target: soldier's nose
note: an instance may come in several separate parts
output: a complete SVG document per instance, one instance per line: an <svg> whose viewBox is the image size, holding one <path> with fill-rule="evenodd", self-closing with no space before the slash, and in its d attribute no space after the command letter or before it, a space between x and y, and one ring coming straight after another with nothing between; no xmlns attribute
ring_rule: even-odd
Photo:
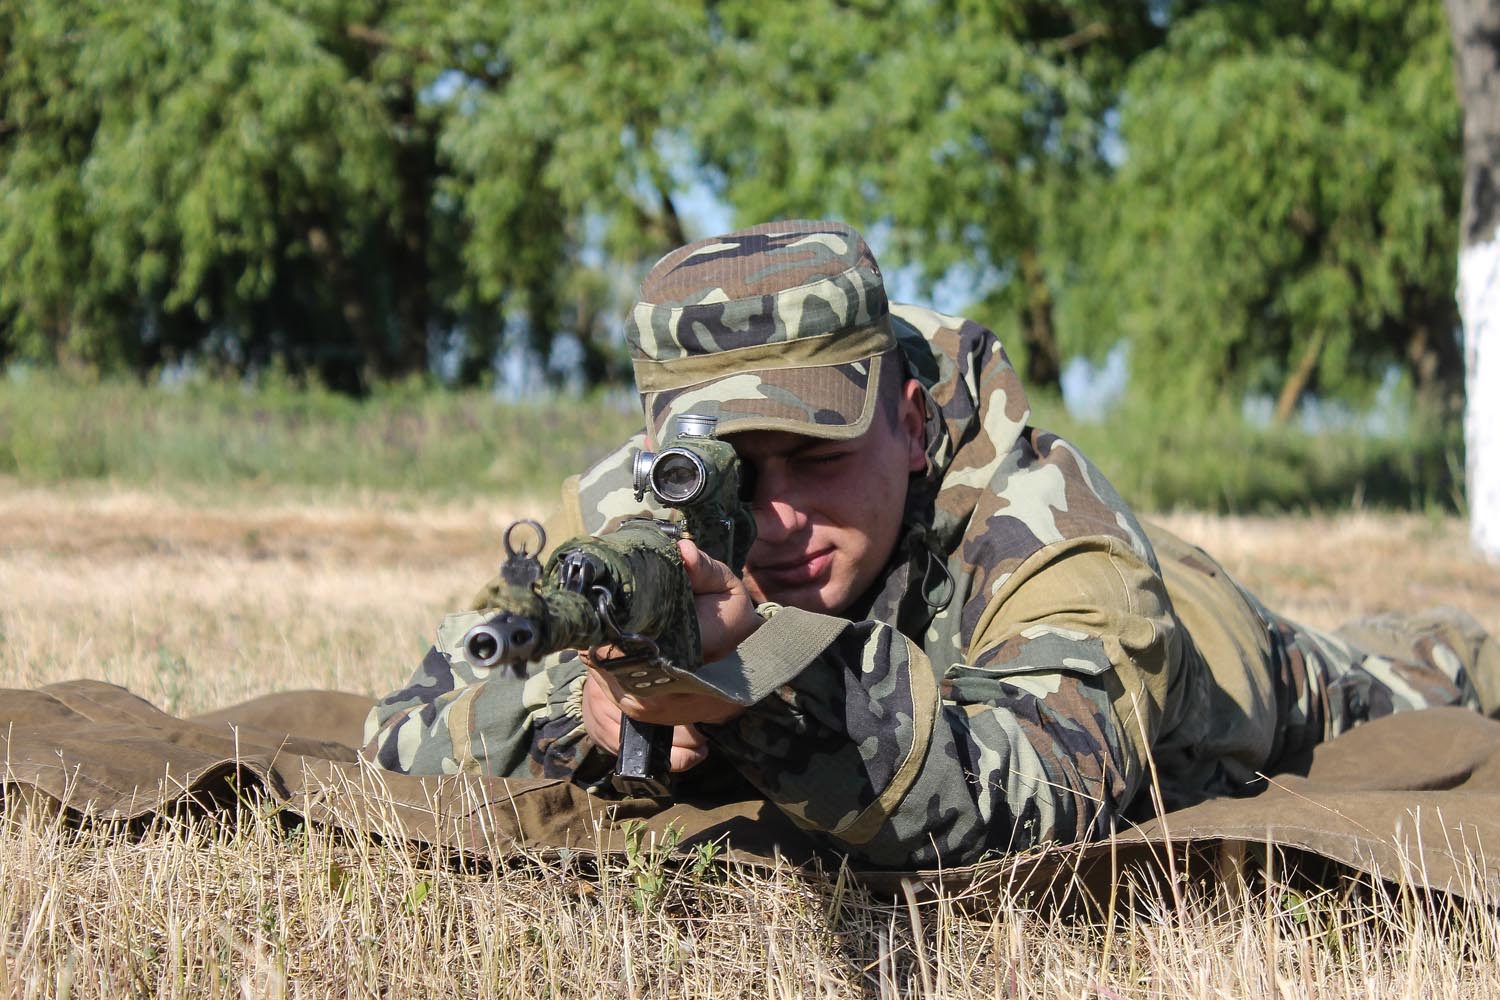
<svg viewBox="0 0 1500 1000"><path fill-rule="evenodd" d="M778 498L760 502L755 508L758 536L768 542L782 540L794 534L806 525L806 515L797 506L786 500Z"/></svg>

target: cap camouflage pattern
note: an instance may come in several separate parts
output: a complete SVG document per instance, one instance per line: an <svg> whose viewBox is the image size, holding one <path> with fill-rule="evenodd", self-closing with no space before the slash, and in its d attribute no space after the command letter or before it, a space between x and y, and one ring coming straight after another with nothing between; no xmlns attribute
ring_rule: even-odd
<svg viewBox="0 0 1500 1000"><path fill-rule="evenodd" d="M750 430L782 430L828 438L851 438L861 435L871 423L881 355L895 346L882 276L872 252L858 232L844 223L800 220L766 224L689 244L663 257L647 275L626 327L651 439L660 444L672 417L689 411L717 417L719 434Z"/></svg>

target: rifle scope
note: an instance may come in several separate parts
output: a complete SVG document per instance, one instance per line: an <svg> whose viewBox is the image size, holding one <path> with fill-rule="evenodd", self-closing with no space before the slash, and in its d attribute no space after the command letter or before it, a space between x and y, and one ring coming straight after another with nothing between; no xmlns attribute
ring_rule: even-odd
<svg viewBox="0 0 1500 1000"><path fill-rule="evenodd" d="M636 499L643 499L648 490L667 506L678 507L693 503L711 487L714 474L694 447L677 445L656 453L643 450L636 453L633 466L633 483ZM699 414L685 414L677 418L676 432L677 438L698 439L712 439L716 422L715 418Z"/></svg>

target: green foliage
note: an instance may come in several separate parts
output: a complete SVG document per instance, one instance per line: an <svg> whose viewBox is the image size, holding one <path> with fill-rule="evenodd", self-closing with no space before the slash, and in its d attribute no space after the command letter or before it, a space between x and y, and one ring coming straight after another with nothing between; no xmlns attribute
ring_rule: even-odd
<svg viewBox="0 0 1500 1000"><path fill-rule="evenodd" d="M1360 507L1451 512L1462 508L1464 462L1461 428L1452 423L1415 422L1400 432L1378 435L1358 427L1310 432L1293 425L1268 426L1247 420L1236 407L1206 402L1190 409L1179 409L1162 400L1130 399L1101 422L1080 422L1068 418L1059 398L1034 397L1034 422L1076 444L1105 474L1129 504L1141 511L1187 509L1231 513L1302 512Z"/></svg>
<svg viewBox="0 0 1500 1000"><path fill-rule="evenodd" d="M214 357L242 372L279 360L342 389L363 389L370 380L428 371L429 334L457 333L471 346L464 376L477 381L511 321L544 353L560 328L588 343L603 335L598 271L683 240L666 197L677 185L660 133L680 117L705 60L684 56L683 41L703 32L703 13L690 5L520 3L341 0L0 0L6 60L0 66L0 256L10 262L0 289L0 357L146 370L185 356ZM596 347L590 376L607 374Z"/></svg>
<svg viewBox="0 0 1500 1000"><path fill-rule="evenodd" d="M632 400L616 395L503 404L482 393L442 391L417 381L377 386L364 400L272 377L250 386L196 380L165 389L112 380L95 382L36 372L0 380L0 475L22 483L104 480L168 489L243 490L248 487L308 492L314 496L370 490L445 498L525 496L550 503L560 482L619 444L640 419ZM1035 423L1079 444L1131 503L1146 511L1185 508L1245 512L1339 508L1351 505L1452 510L1462 492L1462 440L1457 427L1430 428L1417 421L1404 433L1382 437L1356 430L1311 434L1292 427L1275 429L1251 425L1233 409L1206 407L1190 414L1153 404L1129 402L1100 424L1070 420L1059 398L1038 394Z"/></svg>
<svg viewBox="0 0 1500 1000"><path fill-rule="evenodd" d="M430 895L434 884L429 878L416 881L409 890L402 897L402 908L409 914L415 914Z"/></svg>
<svg viewBox="0 0 1500 1000"><path fill-rule="evenodd" d="M676 823L668 823L660 836L648 831L643 820L627 820L623 827L625 837L623 875L630 884L630 901L639 914L653 913L660 909L674 883L680 883L685 876L688 885L702 885L722 881L722 847L719 842L711 841L696 844L690 850L679 852L684 829Z"/></svg>
<svg viewBox="0 0 1500 1000"><path fill-rule="evenodd" d="M1425 409L1450 414L1462 384L1452 289L1460 158L1449 46L1438 0L1000 1L756 0L558 3L554 0L0 0L0 360L149 374L182 360L239 375L280 366L355 393L452 362L463 385L483 384L500 347L527 342L545 358L564 334L577 340L585 385L624 380L618 318L645 263L692 236L678 209L689 189L722 195L743 223L793 215L842 216L870 233L888 270L968 285L964 313L997 329L1034 387L1055 386L1062 361L1128 341L1142 398L1233 404L1250 391L1364 400L1392 364L1406 367Z"/></svg>
<svg viewBox="0 0 1500 1000"><path fill-rule="evenodd" d="M699 121L699 142L723 176L723 192L745 220L797 214L838 215L886 237L890 263L915 265L929 285L958 267L973 283L976 300L968 314L1000 331L1032 382L1055 382L1059 361L1052 317L1052 269L1062 267L1065 239L1058 226L1080 180L1103 170L1102 139L1122 68L1161 36L1150 3L901 3L882 8L823 0L815 3L728 3L718 7L731 45L727 69L734 84L718 92Z"/></svg>
<svg viewBox="0 0 1500 1000"><path fill-rule="evenodd" d="M1289 388L1288 406L1306 392L1363 402L1393 364L1405 365L1431 409L1451 408L1461 377L1452 290L1458 183L1458 116L1441 8L1437 1L1327 0L1317 3L901 3L878 8L829 0L808 4L728 3L717 8L726 38L728 85L708 100L694 135L743 222L793 214L842 215L878 236L887 266L916 265L928 283L957 274L974 296L964 313L997 329L1032 386L1046 388L1069 353L1103 354L1123 340L1131 344L1137 387L1147 399L1171 395L1188 405Z"/></svg>
<svg viewBox="0 0 1500 1000"><path fill-rule="evenodd" d="M1175 24L1165 45L1137 61L1124 81L1120 132L1126 152L1123 166L1085 199L1081 267L1065 298L1063 314L1071 345L1101 355L1122 338L1131 344L1133 388L1148 396L1186 402L1234 400L1251 391L1282 393L1288 407L1303 390L1357 401L1367 398L1390 365L1407 365L1424 398L1443 405L1460 377L1452 287L1460 177L1459 124L1447 38L1437 1L1332 0L1318 4L1219 4Z"/></svg>
<svg viewBox="0 0 1500 1000"><path fill-rule="evenodd" d="M608 342L604 314L622 312L634 288L620 288L612 267L633 274L637 266L688 240L671 198L687 181L688 165L672 154L672 139L682 131L710 69L704 11L694 3L635 0L606 4L567 5L533 0L505 6L504 24L463 23L491 46L503 77L499 82L466 74L452 93L438 152L450 168L439 190L461 208L459 228L467 234L462 253L472 280L462 296L480 310L520 309L534 333L548 333L558 322L582 340L585 374L593 383L623 372L616 360L620 345Z"/></svg>
<svg viewBox="0 0 1500 1000"><path fill-rule="evenodd" d="M50 71L45 77L5 73L6 116L19 128L15 154L4 157L0 197L26 199L52 190L48 228L33 230L25 208L0 214L0 244L32 280L0 293L0 311L20 357L155 365L210 336L235 337L239 352L270 356L269 340L302 323L313 329L350 326L343 339L331 332L288 341L287 356L300 362L311 352L359 350L378 368L393 348L356 323L338 323L338 304L310 293L308 268L323 247L320 278L362 254L390 276L376 244L392 224L399 198L399 142L386 96L372 79L351 75L336 40L312 12L263 2L210 4L180 0L164 3L7 3L5 14Z"/></svg>
<svg viewBox="0 0 1500 1000"><path fill-rule="evenodd" d="M267 378L253 387L197 379L171 388L145 388L128 381L91 382L34 372L27 377L0 380L0 474L26 482L102 479L150 486L193 485L215 489L250 485L314 490L372 490L460 497L489 495L555 497L558 484L616 445L624 427L639 419L632 401L610 397L503 404L480 392L441 392L419 382L375 387L367 398L357 400L322 388L300 388L283 378Z"/></svg>

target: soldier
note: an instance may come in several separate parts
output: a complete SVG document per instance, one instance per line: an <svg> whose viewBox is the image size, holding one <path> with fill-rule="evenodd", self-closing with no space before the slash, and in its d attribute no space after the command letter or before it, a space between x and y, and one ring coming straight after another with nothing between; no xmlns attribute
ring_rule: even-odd
<svg viewBox="0 0 1500 1000"><path fill-rule="evenodd" d="M410 685L378 703L367 725L367 755L395 771L563 776L598 786L613 762L620 714L675 726L672 759L686 796L724 782L746 782L818 839L872 865L968 863L985 853L1104 836L1122 820L1149 811L1153 767L1166 808L1256 789L1255 779L1371 717L1434 705L1500 705L1500 651L1471 618L1451 609L1359 622L1330 635L1275 616L1201 550L1138 520L1098 469L1068 441L1030 425L1027 395L994 334L977 324L914 306L889 305L877 263L859 233L837 222L771 223L691 244L666 256L648 273L627 326L647 432L565 486L563 509L548 528L554 539L594 530L641 507L632 496L629 456L683 413L707 413L753 473L757 536L742 577L682 542L708 661L728 661L768 693L748 706L704 695L633 696L577 655L558 656L523 680L465 663L458 641L477 616L450 616Z"/></svg>

